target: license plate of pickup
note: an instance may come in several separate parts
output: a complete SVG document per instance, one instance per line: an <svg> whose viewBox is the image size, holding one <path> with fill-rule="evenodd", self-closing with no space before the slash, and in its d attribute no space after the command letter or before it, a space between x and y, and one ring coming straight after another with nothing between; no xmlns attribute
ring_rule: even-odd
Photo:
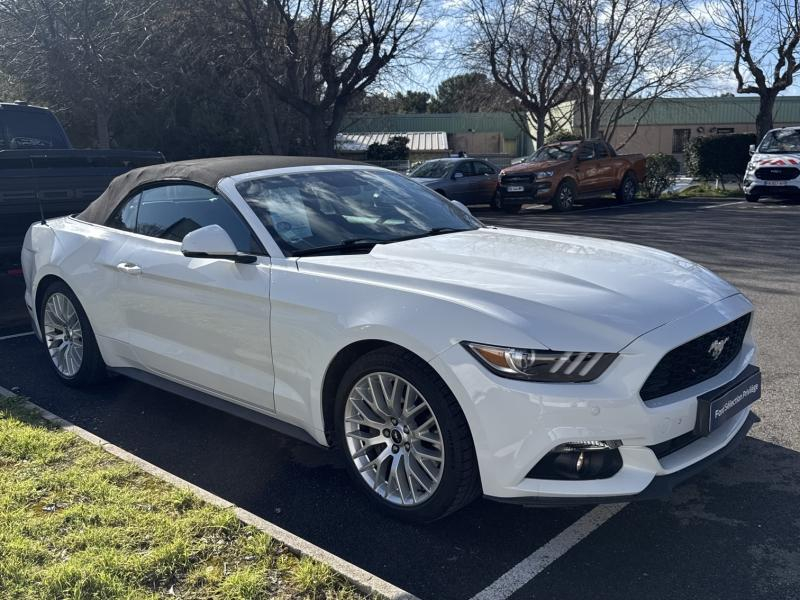
<svg viewBox="0 0 800 600"><path fill-rule="evenodd" d="M723 386L698 397L698 410L695 433L699 435L707 435L760 398L761 394L761 374L758 367L750 364L742 374L733 381Z"/></svg>
<svg viewBox="0 0 800 600"><path fill-rule="evenodd" d="M775 180L768 180L764 183L768 186L787 186L788 182L787 181Z"/></svg>
<svg viewBox="0 0 800 600"><path fill-rule="evenodd" d="M524 190L524 186L507 186L507 191L512 193L515 192L523 192Z"/></svg>

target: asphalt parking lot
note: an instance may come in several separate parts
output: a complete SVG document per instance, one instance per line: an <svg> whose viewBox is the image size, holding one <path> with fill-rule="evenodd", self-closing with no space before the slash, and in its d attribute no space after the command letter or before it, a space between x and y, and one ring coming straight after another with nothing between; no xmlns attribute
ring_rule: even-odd
<svg viewBox="0 0 800 600"><path fill-rule="evenodd" d="M13 389L55 413L162 468L211 491L287 529L424 599L506 598L569 599L718 598L797 599L800 592L800 332L800 204L688 200L618 206L597 201L567 215L532 206L513 216L476 208L475 214L488 224L605 237L655 246L700 262L736 284L757 306L756 328L765 393L754 409L760 419L737 452L676 489L671 500L636 503L602 514L595 530L582 539L594 507L534 509L479 501L443 521L423 527L400 524L377 515L350 484L334 453L310 447L249 423L136 382L118 378L87 392L63 387L47 367L45 354L32 336L1 338L28 330L20 300L21 277L0 277L0 386Z"/></svg>

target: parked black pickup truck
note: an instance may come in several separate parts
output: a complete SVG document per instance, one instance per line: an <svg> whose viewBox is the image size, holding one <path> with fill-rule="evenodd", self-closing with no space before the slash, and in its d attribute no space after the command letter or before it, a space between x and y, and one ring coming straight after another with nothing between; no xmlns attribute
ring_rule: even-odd
<svg viewBox="0 0 800 600"><path fill-rule="evenodd" d="M161 152L120 150L81 150L72 148L68 138L57 118L48 109L17 103L0 103L0 265L12 265L18 262L24 236L30 224L39 219L79 212L100 195L114 177L133 168L164 162Z"/></svg>

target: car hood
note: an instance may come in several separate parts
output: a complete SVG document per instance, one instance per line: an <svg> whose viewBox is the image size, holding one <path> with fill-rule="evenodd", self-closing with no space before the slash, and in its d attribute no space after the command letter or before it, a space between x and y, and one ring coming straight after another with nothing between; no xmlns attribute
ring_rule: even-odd
<svg viewBox="0 0 800 600"><path fill-rule="evenodd" d="M751 158L750 163L756 167L769 166L773 166L777 167L784 166L794 166L800 168L800 153L790 153L772 154L765 153L761 154L754 154Z"/></svg>
<svg viewBox="0 0 800 600"><path fill-rule="evenodd" d="M370 254L309 257L298 260L299 270L363 280L439 297L464 305L527 333L549 348L559 350L618 351L642 334L738 292L735 288L706 269L683 258L647 247L592 238L507 229L483 228L476 230L375 246ZM565 339L580 340L582 348L563 348ZM464 323L464 339L469 339L469 323Z"/></svg>

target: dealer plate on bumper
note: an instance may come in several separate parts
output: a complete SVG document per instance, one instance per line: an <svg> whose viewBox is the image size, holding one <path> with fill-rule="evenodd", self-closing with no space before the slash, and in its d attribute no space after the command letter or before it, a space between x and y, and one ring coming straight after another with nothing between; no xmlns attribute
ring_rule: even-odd
<svg viewBox="0 0 800 600"><path fill-rule="evenodd" d="M523 192L524 190L524 186L507 186L507 191L511 193L516 192Z"/></svg>
<svg viewBox="0 0 800 600"><path fill-rule="evenodd" d="M702 395L698 396L698 410L695 428L695 435L706 435L713 431L729 419L759 399L761 395L761 377L760 368L750 364L739 377L725 385Z"/></svg>

